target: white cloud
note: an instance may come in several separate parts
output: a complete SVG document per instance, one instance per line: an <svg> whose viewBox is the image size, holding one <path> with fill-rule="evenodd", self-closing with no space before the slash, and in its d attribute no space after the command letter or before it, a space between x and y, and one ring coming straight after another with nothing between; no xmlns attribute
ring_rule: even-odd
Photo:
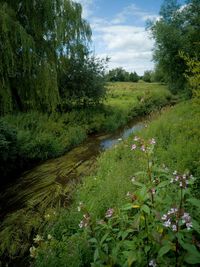
<svg viewBox="0 0 200 267"><path fill-rule="evenodd" d="M129 71L135 70L138 74L142 75L145 70L153 68L152 55L153 41L149 37L147 32L144 26L136 26L135 21L140 21L142 25L144 25L144 21L148 19L156 19L159 17L157 15L150 13L139 8L133 4L126 7L119 13L115 15L113 19L109 20L103 17L94 16L94 5L96 0L77 0L82 4L83 8L84 17L88 20L91 26L93 33L93 44L96 55L100 57L110 57L109 68L122 67Z"/></svg>
<svg viewBox="0 0 200 267"><path fill-rule="evenodd" d="M105 27L97 24L96 23L94 39L98 49L100 56L107 56L111 58L109 68L118 67L120 66L124 68L129 71L135 70L141 75L145 70L153 68L152 57L153 40L149 38L148 33L144 27L140 27L125 25L108 25L108 22Z"/></svg>
<svg viewBox="0 0 200 267"><path fill-rule="evenodd" d="M150 19L152 20L157 19L158 16L154 14L150 13L139 8L134 4L131 4L123 9L120 13L118 13L112 21L113 24L118 24L126 22L128 18L132 17L133 18L138 19L142 21L147 21L145 20Z"/></svg>

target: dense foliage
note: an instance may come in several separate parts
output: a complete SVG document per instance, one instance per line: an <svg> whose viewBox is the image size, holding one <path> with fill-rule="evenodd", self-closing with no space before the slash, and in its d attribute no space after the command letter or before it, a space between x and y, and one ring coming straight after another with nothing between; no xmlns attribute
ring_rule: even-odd
<svg viewBox="0 0 200 267"><path fill-rule="evenodd" d="M89 45L91 34L91 30L89 25L82 17L82 9L81 5L71 0L43 1L38 0L34 1L10 1L0 0L0 52L1 56L0 63L0 115L9 113L13 111L24 111L35 110L45 112L50 112L55 111L57 107L61 108L62 103L71 100L71 98L77 97L79 101L91 100L95 97L95 102L99 101L105 94L103 87L102 77L105 66L89 54ZM83 75L89 76L87 80L83 80ZM80 88L80 81L83 86Z"/></svg>
<svg viewBox="0 0 200 267"><path fill-rule="evenodd" d="M106 76L107 81L112 82L116 82L118 81L123 82L127 81L126 82L130 81L131 82L138 82L140 77L138 75L135 71L130 73L122 68L120 67L110 70Z"/></svg>
<svg viewBox="0 0 200 267"><path fill-rule="evenodd" d="M163 79L168 83L170 87L173 92L177 92L182 91L187 88L187 82L186 78L184 74L187 68L187 66L184 60L180 55L180 51L184 52L191 58L196 58L197 62L200 58L200 34L199 30L200 12L200 2L197 0L188 0L184 6L180 7L176 0L165 0L163 5L160 11L160 19L153 23L150 23L150 28L154 39L156 43L154 53L154 59L159 69L163 76Z"/></svg>

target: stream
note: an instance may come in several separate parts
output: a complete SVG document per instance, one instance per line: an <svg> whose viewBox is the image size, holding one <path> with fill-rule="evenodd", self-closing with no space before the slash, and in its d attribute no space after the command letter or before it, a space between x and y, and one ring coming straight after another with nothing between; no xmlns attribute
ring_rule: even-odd
<svg viewBox="0 0 200 267"><path fill-rule="evenodd" d="M125 126L119 129L114 133L106 134L94 134L88 138L85 142L59 158L48 160L32 169L22 174L15 184L9 187L1 197L1 202L2 206L1 210L1 214L5 215L16 211L22 208L29 206L33 207L39 204L37 201L46 201L51 198L49 197L52 193L52 199L57 192L56 190L60 191L59 186L68 185L68 199L71 199L70 190L80 181L83 176L89 175L94 168L96 159L101 153L126 139L133 133L143 128L145 124L145 120L140 118L141 119L131 121ZM50 204L52 203L46 203L46 207ZM48 198L45 198L48 194Z"/></svg>

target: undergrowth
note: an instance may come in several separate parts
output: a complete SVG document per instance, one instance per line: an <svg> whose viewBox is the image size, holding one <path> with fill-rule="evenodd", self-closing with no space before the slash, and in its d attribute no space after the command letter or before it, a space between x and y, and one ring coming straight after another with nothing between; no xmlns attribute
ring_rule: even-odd
<svg viewBox="0 0 200 267"><path fill-rule="evenodd" d="M62 209L55 222L46 226L45 231L37 232L42 239L33 243L30 256L34 258L34 266L40 267L49 266L87 266L88 262L94 266L147 266L186 266L191 265L196 266L200 263L199 240L200 229L199 224L200 220L199 213L195 210L199 208L200 154L199 147L200 135L199 106L192 101L180 104L165 113L157 120L149 125L140 134L140 140L147 140L152 137L150 146L151 155L148 161L145 155L146 144L138 145L136 140L132 137L113 149L107 151L99 158L97 171L94 175L87 177L77 190L74 203L69 210ZM68 249L73 239L80 249L75 249L68 254ZM195 177L194 181L185 182L190 177Z"/></svg>

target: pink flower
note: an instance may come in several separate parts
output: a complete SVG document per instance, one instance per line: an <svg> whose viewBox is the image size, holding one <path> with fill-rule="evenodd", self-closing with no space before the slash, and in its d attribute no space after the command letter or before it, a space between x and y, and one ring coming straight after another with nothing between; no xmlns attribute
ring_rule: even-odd
<svg viewBox="0 0 200 267"><path fill-rule="evenodd" d="M154 145L155 143L156 145L156 142L154 138L153 137L150 141L150 144Z"/></svg>
<svg viewBox="0 0 200 267"><path fill-rule="evenodd" d="M136 144L133 144L131 148L131 150L135 150L137 148Z"/></svg>
<svg viewBox="0 0 200 267"><path fill-rule="evenodd" d="M141 148L142 151L145 152L146 152L146 149L144 145L142 145Z"/></svg>
<svg viewBox="0 0 200 267"><path fill-rule="evenodd" d="M111 218L114 212L114 209L110 208L109 208L106 213L105 216L107 218Z"/></svg>

